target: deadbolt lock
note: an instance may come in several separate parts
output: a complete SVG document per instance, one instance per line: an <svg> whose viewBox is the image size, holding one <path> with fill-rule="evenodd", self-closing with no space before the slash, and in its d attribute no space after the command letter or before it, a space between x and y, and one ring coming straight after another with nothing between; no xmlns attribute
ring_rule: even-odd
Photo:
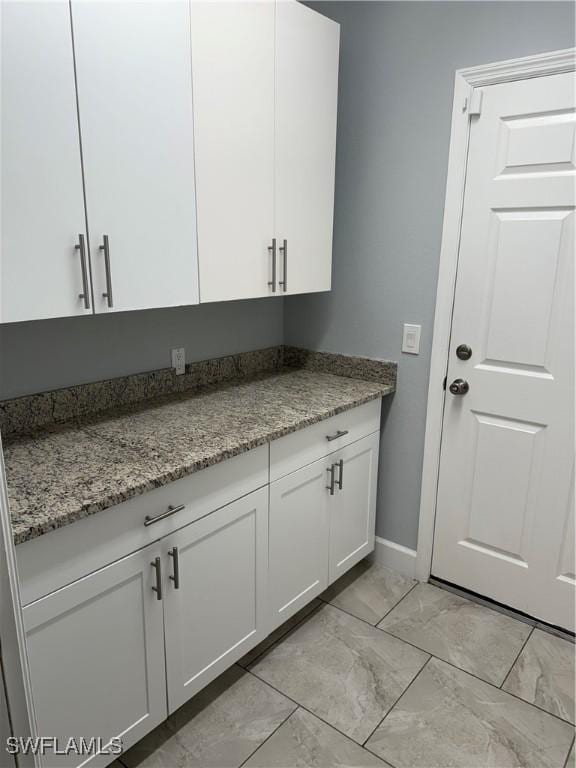
<svg viewBox="0 0 576 768"><path fill-rule="evenodd" d="M457 357L461 360L469 360L472 355L472 350L470 346L466 344L462 344L457 347L456 352Z"/></svg>

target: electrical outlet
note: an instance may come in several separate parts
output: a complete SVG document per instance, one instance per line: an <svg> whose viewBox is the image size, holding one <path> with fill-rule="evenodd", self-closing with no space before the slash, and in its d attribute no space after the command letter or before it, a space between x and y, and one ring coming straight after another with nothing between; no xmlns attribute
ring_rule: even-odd
<svg viewBox="0 0 576 768"><path fill-rule="evenodd" d="M171 354L172 366L175 370L176 375L181 375L185 373L185 349L183 348L171 349Z"/></svg>
<svg viewBox="0 0 576 768"><path fill-rule="evenodd" d="M421 333L421 325L404 324L403 329L403 335L402 352L410 354L419 354L420 339Z"/></svg>

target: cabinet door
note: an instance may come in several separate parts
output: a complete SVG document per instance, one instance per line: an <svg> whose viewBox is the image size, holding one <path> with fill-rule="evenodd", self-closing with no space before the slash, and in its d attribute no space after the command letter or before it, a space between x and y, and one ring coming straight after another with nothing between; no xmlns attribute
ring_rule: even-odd
<svg viewBox="0 0 576 768"><path fill-rule="evenodd" d="M286 239L287 252L281 255L281 287L287 294L330 290L331 279L337 103L339 40L339 25L294 0L280 0L276 6L276 81L275 210L275 232L280 244Z"/></svg>
<svg viewBox="0 0 576 768"><path fill-rule="evenodd" d="M23 611L35 709L39 735L58 737L61 748L70 739L100 737L105 745L114 737L121 737L125 750L167 717L164 658L162 605L152 588L156 583L155 569L150 565L159 554L159 547L154 545L94 573L30 605ZM43 765L61 768L85 764L86 756L72 755L67 757L53 755L45 756ZM100 755L89 760L89 766L101 766L111 761L113 756Z"/></svg>
<svg viewBox="0 0 576 768"><path fill-rule="evenodd" d="M87 301L79 296L84 292L81 255L78 249L79 235L85 236L85 221L69 4L63 0L51 2L2 2L1 7L1 96L2 130L1 144L2 170L0 292L0 321L8 322L87 314L91 312L89 273L86 268Z"/></svg>
<svg viewBox="0 0 576 768"><path fill-rule="evenodd" d="M270 491L269 605L271 616L271 630L278 626L325 589L328 583L329 512L335 497L330 495L328 488L330 460L326 458L315 462L271 484Z"/></svg>
<svg viewBox="0 0 576 768"><path fill-rule="evenodd" d="M194 178L190 27L189 0L89 2L72 0L72 17L77 69L78 95L96 312L188 305L198 302ZM107 265L103 237L107 236L109 269Z"/></svg>
<svg viewBox="0 0 576 768"><path fill-rule="evenodd" d="M230 2L215 0L192 0L192 40L199 263L201 301L206 302L264 296L272 294L272 256L268 249L273 238L274 88L274 1L258 0L251 2Z"/></svg>
<svg viewBox="0 0 576 768"><path fill-rule="evenodd" d="M378 431L329 456L335 464L336 491L330 514L330 551L329 584L337 579L374 549L376 497L379 444L380 435Z"/></svg>
<svg viewBox="0 0 576 768"><path fill-rule="evenodd" d="M168 576L165 601L166 647L169 709L171 713L258 643L266 634L266 591L268 551L267 492L265 487L210 514L164 540L163 547Z"/></svg>

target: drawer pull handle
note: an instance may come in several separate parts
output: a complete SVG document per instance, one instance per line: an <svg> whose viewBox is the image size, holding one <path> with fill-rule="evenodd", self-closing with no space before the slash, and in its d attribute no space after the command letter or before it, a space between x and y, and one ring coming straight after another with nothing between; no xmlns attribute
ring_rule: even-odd
<svg viewBox="0 0 576 768"><path fill-rule="evenodd" d="M326 488L330 491L330 495L333 496L335 491L335 464L332 464L327 470L330 476L330 484Z"/></svg>
<svg viewBox="0 0 576 768"><path fill-rule="evenodd" d="M144 525L146 527L162 520L172 515L185 509L185 505L180 505L175 507L170 505L166 511L159 514L155 516L151 516L147 515L145 518Z"/></svg>
<svg viewBox="0 0 576 768"><path fill-rule="evenodd" d="M339 490L342 490L343 486L343 473L344 461L345 460L341 459L337 462L337 465L339 469L339 475L337 481L336 480Z"/></svg>
<svg viewBox="0 0 576 768"><path fill-rule="evenodd" d="M339 430L333 435L327 435L326 438L328 442L335 440L348 434L350 430Z"/></svg>
<svg viewBox="0 0 576 768"><path fill-rule="evenodd" d="M155 569L156 575L156 586L152 586L152 590L157 593L157 600L162 600L162 577L161 558L157 557L151 562L151 566Z"/></svg>
<svg viewBox="0 0 576 768"><path fill-rule="evenodd" d="M174 588L179 590L180 586L179 561L179 552L178 547L174 546L168 553L169 556L173 558L173 575L169 576L170 580L174 581Z"/></svg>

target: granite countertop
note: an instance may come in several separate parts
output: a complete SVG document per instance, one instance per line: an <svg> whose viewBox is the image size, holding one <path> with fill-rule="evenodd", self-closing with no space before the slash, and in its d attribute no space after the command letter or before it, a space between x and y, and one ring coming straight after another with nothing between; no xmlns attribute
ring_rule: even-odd
<svg viewBox="0 0 576 768"><path fill-rule="evenodd" d="M48 425L27 435L11 437L4 445L5 467L15 543L19 544L236 455L349 409L393 392L394 383L365 380L314 370L304 369L263 374L246 381L221 383L197 392L179 393L89 416L68 423Z"/></svg>

